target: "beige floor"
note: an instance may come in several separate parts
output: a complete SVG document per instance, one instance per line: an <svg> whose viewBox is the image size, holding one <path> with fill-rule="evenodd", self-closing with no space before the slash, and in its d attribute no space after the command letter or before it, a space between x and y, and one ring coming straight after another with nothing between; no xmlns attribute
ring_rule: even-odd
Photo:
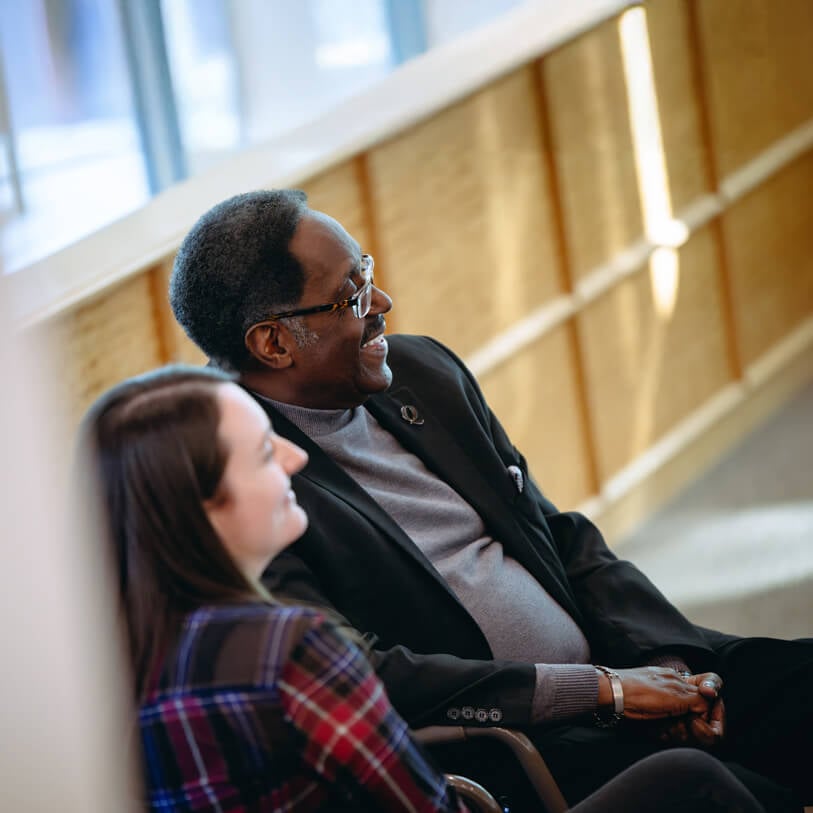
<svg viewBox="0 0 813 813"><path fill-rule="evenodd" d="M812 383L756 430L733 451L654 516L618 543L617 554L635 562L687 616L698 623L739 634L793 637L813 636L813 387Z"/></svg>

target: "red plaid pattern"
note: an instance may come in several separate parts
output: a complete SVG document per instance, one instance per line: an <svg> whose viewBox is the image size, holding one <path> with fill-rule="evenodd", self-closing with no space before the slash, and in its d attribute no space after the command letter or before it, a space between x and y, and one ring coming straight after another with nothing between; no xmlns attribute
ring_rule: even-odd
<svg viewBox="0 0 813 813"><path fill-rule="evenodd" d="M314 610L263 605L200 608L186 620L179 642L167 658L159 678L139 712L149 806L154 811L217 811L224 813L333 810L462 811L466 809L410 737L405 724L392 708L383 688L364 657Z"/></svg>

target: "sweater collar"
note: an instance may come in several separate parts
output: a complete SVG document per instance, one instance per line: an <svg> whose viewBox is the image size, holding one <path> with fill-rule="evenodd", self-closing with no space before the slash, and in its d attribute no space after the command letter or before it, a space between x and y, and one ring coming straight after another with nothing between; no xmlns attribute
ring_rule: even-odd
<svg viewBox="0 0 813 813"><path fill-rule="evenodd" d="M354 416L355 409L316 409L280 402L254 392L255 396L271 405L305 434L314 439L335 433L349 424Z"/></svg>

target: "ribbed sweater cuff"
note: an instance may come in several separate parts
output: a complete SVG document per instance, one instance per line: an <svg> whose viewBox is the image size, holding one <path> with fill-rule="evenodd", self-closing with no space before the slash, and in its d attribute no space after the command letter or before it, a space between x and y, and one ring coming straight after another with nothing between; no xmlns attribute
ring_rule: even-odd
<svg viewBox="0 0 813 813"><path fill-rule="evenodd" d="M536 664L536 685L533 699L532 712L533 722L553 721L585 714L597 710L599 684L597 671L590 665L552 664Z"/></svg>

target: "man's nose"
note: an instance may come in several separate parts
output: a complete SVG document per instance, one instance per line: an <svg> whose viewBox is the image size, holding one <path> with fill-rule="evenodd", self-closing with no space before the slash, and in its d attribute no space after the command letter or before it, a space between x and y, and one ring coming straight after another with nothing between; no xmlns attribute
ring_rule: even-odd
<svg viewBox="0 0 813 813"><path fill-rule="evenodd" d="M388 313L392 307L392 300L388 294L383 290L375 285L372 285L371 312L378 314Z"/></svg>

